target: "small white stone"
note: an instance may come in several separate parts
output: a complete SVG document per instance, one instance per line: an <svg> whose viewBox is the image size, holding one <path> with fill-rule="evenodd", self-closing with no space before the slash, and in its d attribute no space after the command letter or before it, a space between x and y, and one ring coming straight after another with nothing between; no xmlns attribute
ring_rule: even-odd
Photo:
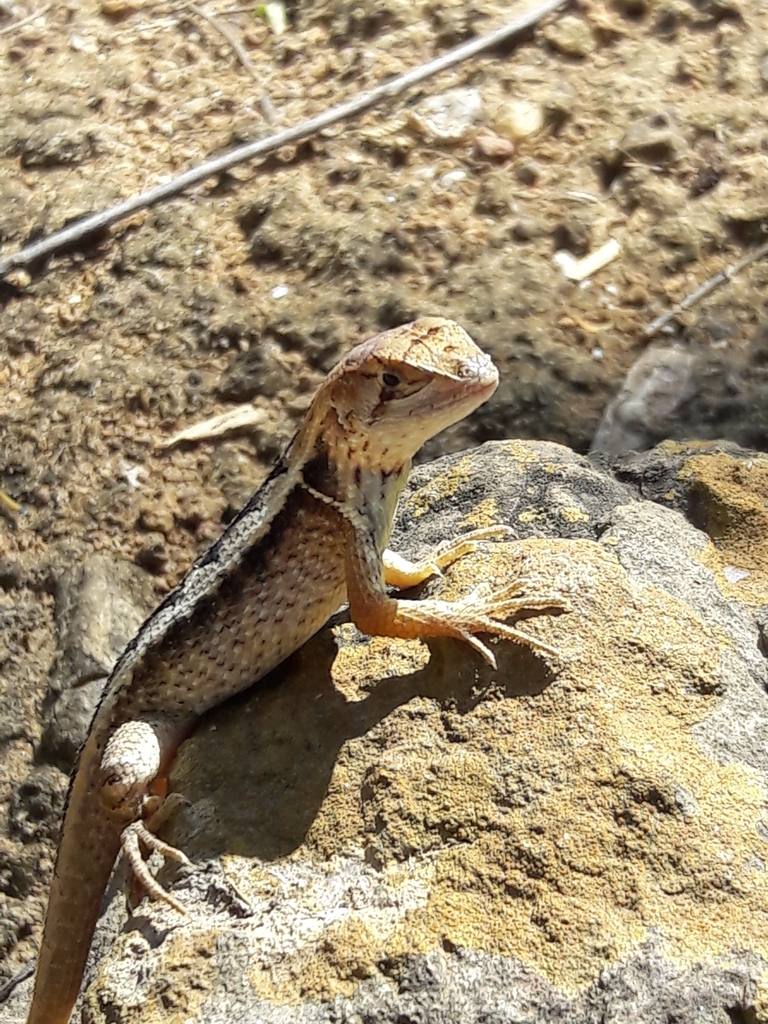
<svg viewBox="0 0 768 1024"><path fill-rule="evenodd" d="M289 293L289 288L284 285L279 285L274 287L271 291L271 296L275 299L280 299L286 297Z"/></svg>
<svg viewBox="0 0 768 1024"><path fill-rule="evenodd" d="M468 136L476 122L480 120L482 115L482 97L477 89L469 88L457 88L438 95L427 97L412 112L412 120L415 127L426 137L435 141L450 142L460 141Z"/></svg>
<svg viewBox="0 0 768 1024"><path fill-rule="evenodd" d="M439 184L445 188L450 188L454 185L466 179L467 175L466 171L459 169L455 169L444 174L439 180Z"/></svg>
<svg viewBox="0 0 768 1024"><path fill-rule="evenodd" d="M749 578L750 574L748 571L730 565L724 567L724 575L729 583L736 584L745 579Z"/></svg>
<svg viewBox="0 0 768 1024"><path fill-rule="evenodd" d="M525 100L517 100L511 99L500 106L496 114L493 125L496 132L501 136L516 141L533 135L540 131L544 124L545 117L543 107Z"/></svg>
<svg viewBox="0 0 768 1024"><path fill-rule="evenodd" d="M126 480L130 487L135 489L141 486L141 482L142 478L146 479L147 475L146 471L143 466L136 465L126 460L122 459L118 463L118 470L121 476Z"/></svg>

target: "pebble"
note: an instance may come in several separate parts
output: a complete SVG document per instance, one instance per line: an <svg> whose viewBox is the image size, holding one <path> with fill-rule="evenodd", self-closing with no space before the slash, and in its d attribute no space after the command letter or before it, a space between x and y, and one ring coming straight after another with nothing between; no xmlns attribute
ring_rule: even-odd
<svg viewBox="0 0 768 1024"><path fill-rule="evenodd" d="M639 159L653 163L663 165L677 160L687 148L686 140L669 114L663 111L659 111L633 121L628 127L621 141L621 150Z"/></svg>
<svg viewBox="0 0 768 1024"><path fill-rule="evenodd" d="M494 159L506 159L514 155L515 149L514 143L510 139L505 139L491 131L487 130L479 132L475 139L475 146L478 152L484 156Z"/></svg>
<svg viewBox="0 0 768 1024"><path fill-rule="evenodd" d="M517 141L535 134L543 127L545 118L543 106L524 100L512 100L507 101L500 106L495 115L493 127L499 136Z"/></svg>
<svg viewBox="0 0 768 1024"><path fill-rule="evenodd" d="M729 583L736 584L749 577L751 572L731 565L726 565L723 569L723 574Z"/></svg>
<svg viewBox="0 0 768 1024"><path fill-rule="evenodd" d="M481 93L475 88L457 88L438 95L426 97L412 112L412 123L417 130L428 139L444 142L457 142L463 140L469 136L476 122L481 119L483 110Z"/></svg>
<svg viewBox="0 0 768 1024"><path fill-rule="evenodd" d="M518 181L523 184L528 185L534 185L543 173L543 168L540 164L533 160L527 160L515 167L515 174Z"/></svg>
<svg viewBox="0 0 768 1024"><path fill-rule="evenodd" d="M467 172L461 169L455 169L444 174L439 180L440 185L445 188L451 188L467 178Z"/></svg>
<svg viewBox="0 0 768 1024"><path fill-rule="evenodd" d="M596 48L596 42L588 25L583 19L573 15L566 15L546 26L543 30L543 36L552 47L565 55L583 58L592 53Z"/></svg>

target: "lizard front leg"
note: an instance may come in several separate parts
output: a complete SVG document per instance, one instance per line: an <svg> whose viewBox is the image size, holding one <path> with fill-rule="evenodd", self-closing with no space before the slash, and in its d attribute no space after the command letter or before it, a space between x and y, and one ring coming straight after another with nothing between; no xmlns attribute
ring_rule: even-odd
<svg viewBox="0 0 768 1024"><path fill-rule="evenodd" d="M441 570L460 558L475 551L481 541L490 540L510 539L514 533L508 526L498 525L473 530L454 539L450 539L439 544L427 558L412 562L401 555L387 548L382 555L384 583L399 589L405 589L416 586L434 575L442 575Z"/></svg>
<svg viewBox="0 0 768 1024"><path fill-rule="evenodd" d="M154 833L183 798L175 797L165 798L157 793L156 781L175 753L183 733L175 723L139 719L122 724L109 739L101 763L102 781L99 795L108 814L127 823L121 834L121 848L133 871L135 878L150 895L167 903L182 914L188 913L183 905L162 887L150 872L142 852L142 846L189 867L191 863L183 852L163 842Z"/></svg>
<svg viewBox="0 0 768 1024"><path fill-rule="evenodd" d="M369 634L408 638L419 638L448 636L463 640L480 653L491 666L496 667L495 655L476 635L482 633L502 637L540 652L559 657L557 650L509 625L504 620L521 612L532 610L563 609L566 603L559 597L533 597L523 593L523 582L518 580L495 589L489 582L482 583L459 601L425 600L401 600L387 595L385 584L403 587L416 585L457 558L476 549L479 541L509 534L506 527L494 527L475 531L439 547L433 556L417 563L412 563L388 550L380 556L372 535L357 523L350 527L346 556L346 575L351 617L359 629Z"/></svg>

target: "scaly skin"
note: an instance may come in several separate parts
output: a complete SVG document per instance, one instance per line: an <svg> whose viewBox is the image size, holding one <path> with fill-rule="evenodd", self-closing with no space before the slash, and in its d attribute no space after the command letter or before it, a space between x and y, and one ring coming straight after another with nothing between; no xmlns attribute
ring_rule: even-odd
<svg viewBox="0 0 768 1024"><path fill-rule="evenodd" d="M68 818L77 822L77 827L63 830L50 892L46 926L38 957L36 990L28 1021L32 1024L67 1024L72 1006L77 998L84 968L101 905L101 894L105 890L120 847L123 823L114 821L104 814L96 777L100 760L94 754L95 739L91 735L82 753L82 762L90 766L76 774L69 797Z"/></svg>
<svg viewBox="0 0 768 1024"><path fill-rule="evenodd" d="M66 1024L77 997L101 901L117 854L122 845L137 874L153 894L180 908L180 904L158 886L137 854L136 831L155 806L149 793L202 713L255 683L308 640L348 598L352 619L367 633L404 637L454 636L464 639L493 664L493 654L475 634L489 633L552 652L500 620L524 608L556 607L560 602L522 598L515 587L483 588L459 602L397 600L388 595L385 585L413 586L501 529L477 531L448 546L433 560L414 565L385 551L397 500L406 481L413 455L428 438L467 415L494 392L499 378L491 362L456 323L432 317L377 336L352 350L321 385L300 429L271 474L226 531L150 617L115 665L78 763L67 806L49 901L28 1024Z"/></svg>

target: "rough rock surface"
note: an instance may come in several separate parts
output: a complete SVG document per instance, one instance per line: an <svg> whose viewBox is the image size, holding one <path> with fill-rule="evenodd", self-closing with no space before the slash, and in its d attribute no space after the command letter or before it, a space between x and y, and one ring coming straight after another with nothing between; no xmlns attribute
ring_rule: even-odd
<svg viewBox="0 0 768 1024"><path fill-rule="evenodd" d="M151 578L139 567L103 554L94 554L59 577L55 592L55 609L59 651L51 676L44 717L45 727L42 740L42 755L69 772L84 741L105 682L123 648L131 640L154 605Z"/></svg>
<svg viewBox="0 0 768 1024"><path fill-rule="evenodd" d="M145 901L108 949L123 917L117 897L99 936L84 1018L92 1024L177 1021L324 1022L659 1022L768 1022L764 969L768 958L768 699L760 633L768 602L765 557L746 563L734 554L741 526L751 538L768 537L768 458L733 448L664 446L624 468L619 482L558 445L504 441L418 469L401 512L394 547L412 554L459 530L496 521L511 525L518 540L486 545L425 588L450 598L485 580L520 576L527 591L564 596L568 611L529 617L519 628L557 647L561 658L540 659L524 647L496 644L499 670L492 670L461 644L367 640L341 617L257 689L208 716L177 758L171 784L191 800L166 834L197 862L199 870L175 885L194 913L184 922L170 909ZM709 536L678 512L692 492L710 494L721 515L702 518Z"/></svg>
<svg viewBox="0 0 768 1024"><path fill-rule="evenodd" d="M768 449L768 374L768 326L761 324L744 346L732 347L729 340L733 332L709 324L709 330L718 336L718 345L708 345L702 336L703 324L697 342L693 337L688 345L649 347L631 367L620 391L607 407L591 444L590 452L616 456L646 449L666 439L698 439L727 438L748 448Z"/></svg>

